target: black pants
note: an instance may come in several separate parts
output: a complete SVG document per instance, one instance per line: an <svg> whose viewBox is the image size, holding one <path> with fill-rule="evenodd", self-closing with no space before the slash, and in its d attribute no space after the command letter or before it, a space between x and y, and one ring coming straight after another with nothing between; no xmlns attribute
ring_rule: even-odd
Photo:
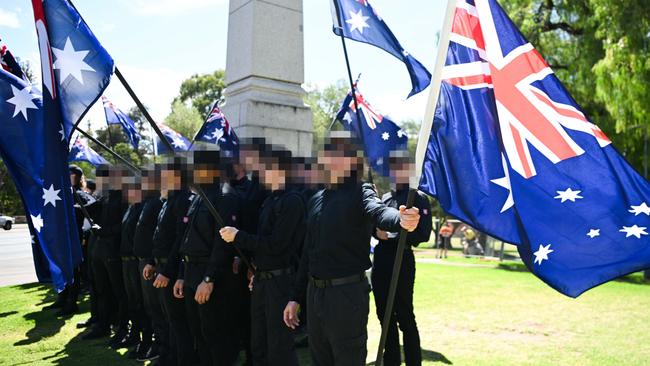
<svg viewBox="0 0 650 366"><path fill-rule="evenodd" d="M231 292L226 280L221 279L216 283L208 302L200 306L194 299L197 288L205 271L205 264L185 263L185 276L184 297L186 308L186 313L190 329L196 341L202 366L230 366L237 360L239 348L235 330L236 322L232 291Z"/></svg>
<svg viewBox="0 0 650 366"><path fill-rule="evenodd" d="M253 362L254 366L289 366L298 365L297 357L295 351L293 335L290 328L285 325L283 319L283 312L290 298L290 290L294 279L294 275L285 275L265 280L255 280L251 298L251 316L252 324L251 331Z"/></svg>
<svg viewBox="0 0 650 366"><path fill-rule="evenodd" d="M122 266L120 258L93 258L91 266L93 271L93 275L97 305L97 310L99 319L97 325L100 329L108 329L111 323L117 325L118 330L124 331L128 325L128 306L122 273Z"/></svg>
<svg viewBox="0 0 650 366"><path fill-rule="evenodd" d="M92 255L96 241L97 236L90 232L87 244L87 255L85 258L84 264L87 266L87 272L89 288L90 304L90 317L94 319L94 320L98 320L100 316L99 315L98 304L96 290L96 286L93 269L93 262Z"/></svg>
<svg viewBox="0 0 650 366"><path fill-rule="evenodd" d="M135 259L122 260L122 271L128 303L128 314L132 324L131 331L134 334L141 340L150 340L152 335L151 323L145 311L141 281L140 282L141 273L139 270L139 260Z"/></svg>
<svg viewBox="0 0 650 366"><path fill-rule="evenodd" d="M239 341L239 346L245 350L246 360L242 365L252 365L251 334L251 293L248 287L247 268L246 266L242 265L239 270L239 274L234 274L232 280L233 292L237 294L235 300L237 303L236 307L238 320L237 323L237 330Z"/></svg>
<svg viewBox="0 0 650 366"><path fill-rule="evenodd" d="M158 349L160 356L160 361L163 365L167 365L171 364L169 350L169 326L166 319L162 305L157 294L157 289L153 287L153 280L145 280L142 274L143 270L148 261L140 259L139 262L139 271L145 310L149 317L155 338L154 345Z"/></svg>
<svg viewBox="0 0 650 366"><path fill-rule="evenodd" d="M310 282L307 293L309 344L313 366L358 366L365 365L367 353L367 326L369 307L369 286L366 280L356 283L324 288L315 288Z"/></svg>
<svg viewBox="0 0 650 366"><path fill-rule="evenodd" d="M170 345L173 349L171 351L175 356L176 364L180 366L193 365L197 363L197 358L194 346L194 338L190 330L186 315L185 305L183 299L178 299L173 296L173 287L176 279L170 279L169 285L164 288L157 289L158 298L163 307L169 329L169 335Z"/></svg>
<svg viewBox="0 0 650 366"><path fill-rule="evenodd" d="M404 254L393 307L393 313L388 331L384 356L384 364L388 366L401 365L401 357L399 343L398 325L403 334L405 360L406 366L421 365L421 355L420 340L413 308L413 291L415 276L415 259L412 251L408 248ZM372 277L373 290L379 321L383 322L391 277L396 248L379 245L375 249Z"/></svg>

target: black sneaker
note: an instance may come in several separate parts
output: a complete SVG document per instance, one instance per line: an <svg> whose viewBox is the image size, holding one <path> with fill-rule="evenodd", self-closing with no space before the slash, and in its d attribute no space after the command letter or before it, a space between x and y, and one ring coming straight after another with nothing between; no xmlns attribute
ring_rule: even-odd
<svg viewBox="0 0 650 366"><path fill-rule="evenodd" d="M151 361L159 358L159 353L157 349L157 347L152 345L143 355L137 356L139 357L135 360L142 362L147 361Z"/></svg>

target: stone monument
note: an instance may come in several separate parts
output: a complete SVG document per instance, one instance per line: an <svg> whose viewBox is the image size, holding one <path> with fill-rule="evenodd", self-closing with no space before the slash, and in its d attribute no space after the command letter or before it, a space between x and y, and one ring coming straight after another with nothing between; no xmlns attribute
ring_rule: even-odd
<svg viewBox="0 0 650 366"><path fill-rule="evenodd" d="M227 51L225 102L223 109L238 136L243 137L265 137L270 143L283 145L299 156L311 156L312 140L312 113L309 107L305 105L303 99L305 92L301 85L304 81L304 49L302 0L230 0Z"/></svg>

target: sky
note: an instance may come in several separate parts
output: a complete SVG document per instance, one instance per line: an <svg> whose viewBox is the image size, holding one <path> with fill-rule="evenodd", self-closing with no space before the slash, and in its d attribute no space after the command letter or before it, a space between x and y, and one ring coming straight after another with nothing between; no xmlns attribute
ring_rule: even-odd
<svg viewBox="0 0 650 366"><path fill-rule="evenodd" d="M160 123L170 111L171 101L178 93L181 82L192 75L206 73L225 68L229 0L74 0L74 4L138 95L148 107L155 120ZM347 41L353 75L361 73L360 90L375 108L397 121L408 119L422 120L429 93L428 89L406 100L411 87L409 77L404 64L384 51L365 44ZM432 72L435 64L437 33L441 28L446 0L373 0L371 3L406 49ZM329 0L304 0L305 85L326 86L342 79L347 82L347 73L340 40L332 30ZM40 74L38 47L30 0L3 0L0 4L0 38L15 55L31 62L36 73ZM115 77L104 95L125 112L135 104ZM101 103L97 103L85 117L80 127L86 128L86 120L91 120L93 128L101 127L105 122Z"/></svg>

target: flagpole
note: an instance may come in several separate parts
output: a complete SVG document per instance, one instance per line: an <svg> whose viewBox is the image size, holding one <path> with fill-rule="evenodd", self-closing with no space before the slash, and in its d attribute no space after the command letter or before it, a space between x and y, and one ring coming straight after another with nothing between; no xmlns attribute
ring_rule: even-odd
<svg viewBox="0 0 650 366"><path fill-rule="evenodd" d="M359 133L359 138L365 152L366 148L363 130L361 122L361 116L356 95L356 86L353 79L347 49L346 43L343 30L340 7L338 1L339 0L333 0L334 6L335 6L338 24L337 25L340 31L340 37L344 54L347 69L348 77L351 89L351 94L353 98L356 113L357 117L357 121ZM370 163L368 166L368 182L374 184ZM368 162L370 161L366 152L366 158Z"/></svg>
<svg viewBox="0 0 650 366"><path fill-rule="evenodd" d="M421 172L432 123L440 88L442 70L449 42L455 8L456 0L448 0L441 36L438 46L438 54L431 86L430 98L426 109L425 118L421 127L416 154L416 170L413 181L410 185L413 187L417 187ZM399 236L397 250L393 265L392 274L385 310L382 321L382 330L375 363L376 366L382 366L383 362L383 355L388 334L388 330L393 312L394 299L397 289L397 285L400 273L408 233L403 228ZM406 207L411 208L414 202L416 191L414 188L410 188L408 193Z"/></svg>
<svg viewBox="0 0 650 366"><path fill-rule="evenodd" d="M166 144L166 146L172 154L176 154L174 148L164 135L149 113L128 83L117 67L115 67L115 74L123 85L153 129L158 137ZM225 226L225 222L220 215L201 187L198 185L194 185L194 188L206 205L211 214L217 223L217 225L221 227ZM234 248L240 256L245 265L254 273L254 269L248 260L237 246L233 246Z"/></svg>

